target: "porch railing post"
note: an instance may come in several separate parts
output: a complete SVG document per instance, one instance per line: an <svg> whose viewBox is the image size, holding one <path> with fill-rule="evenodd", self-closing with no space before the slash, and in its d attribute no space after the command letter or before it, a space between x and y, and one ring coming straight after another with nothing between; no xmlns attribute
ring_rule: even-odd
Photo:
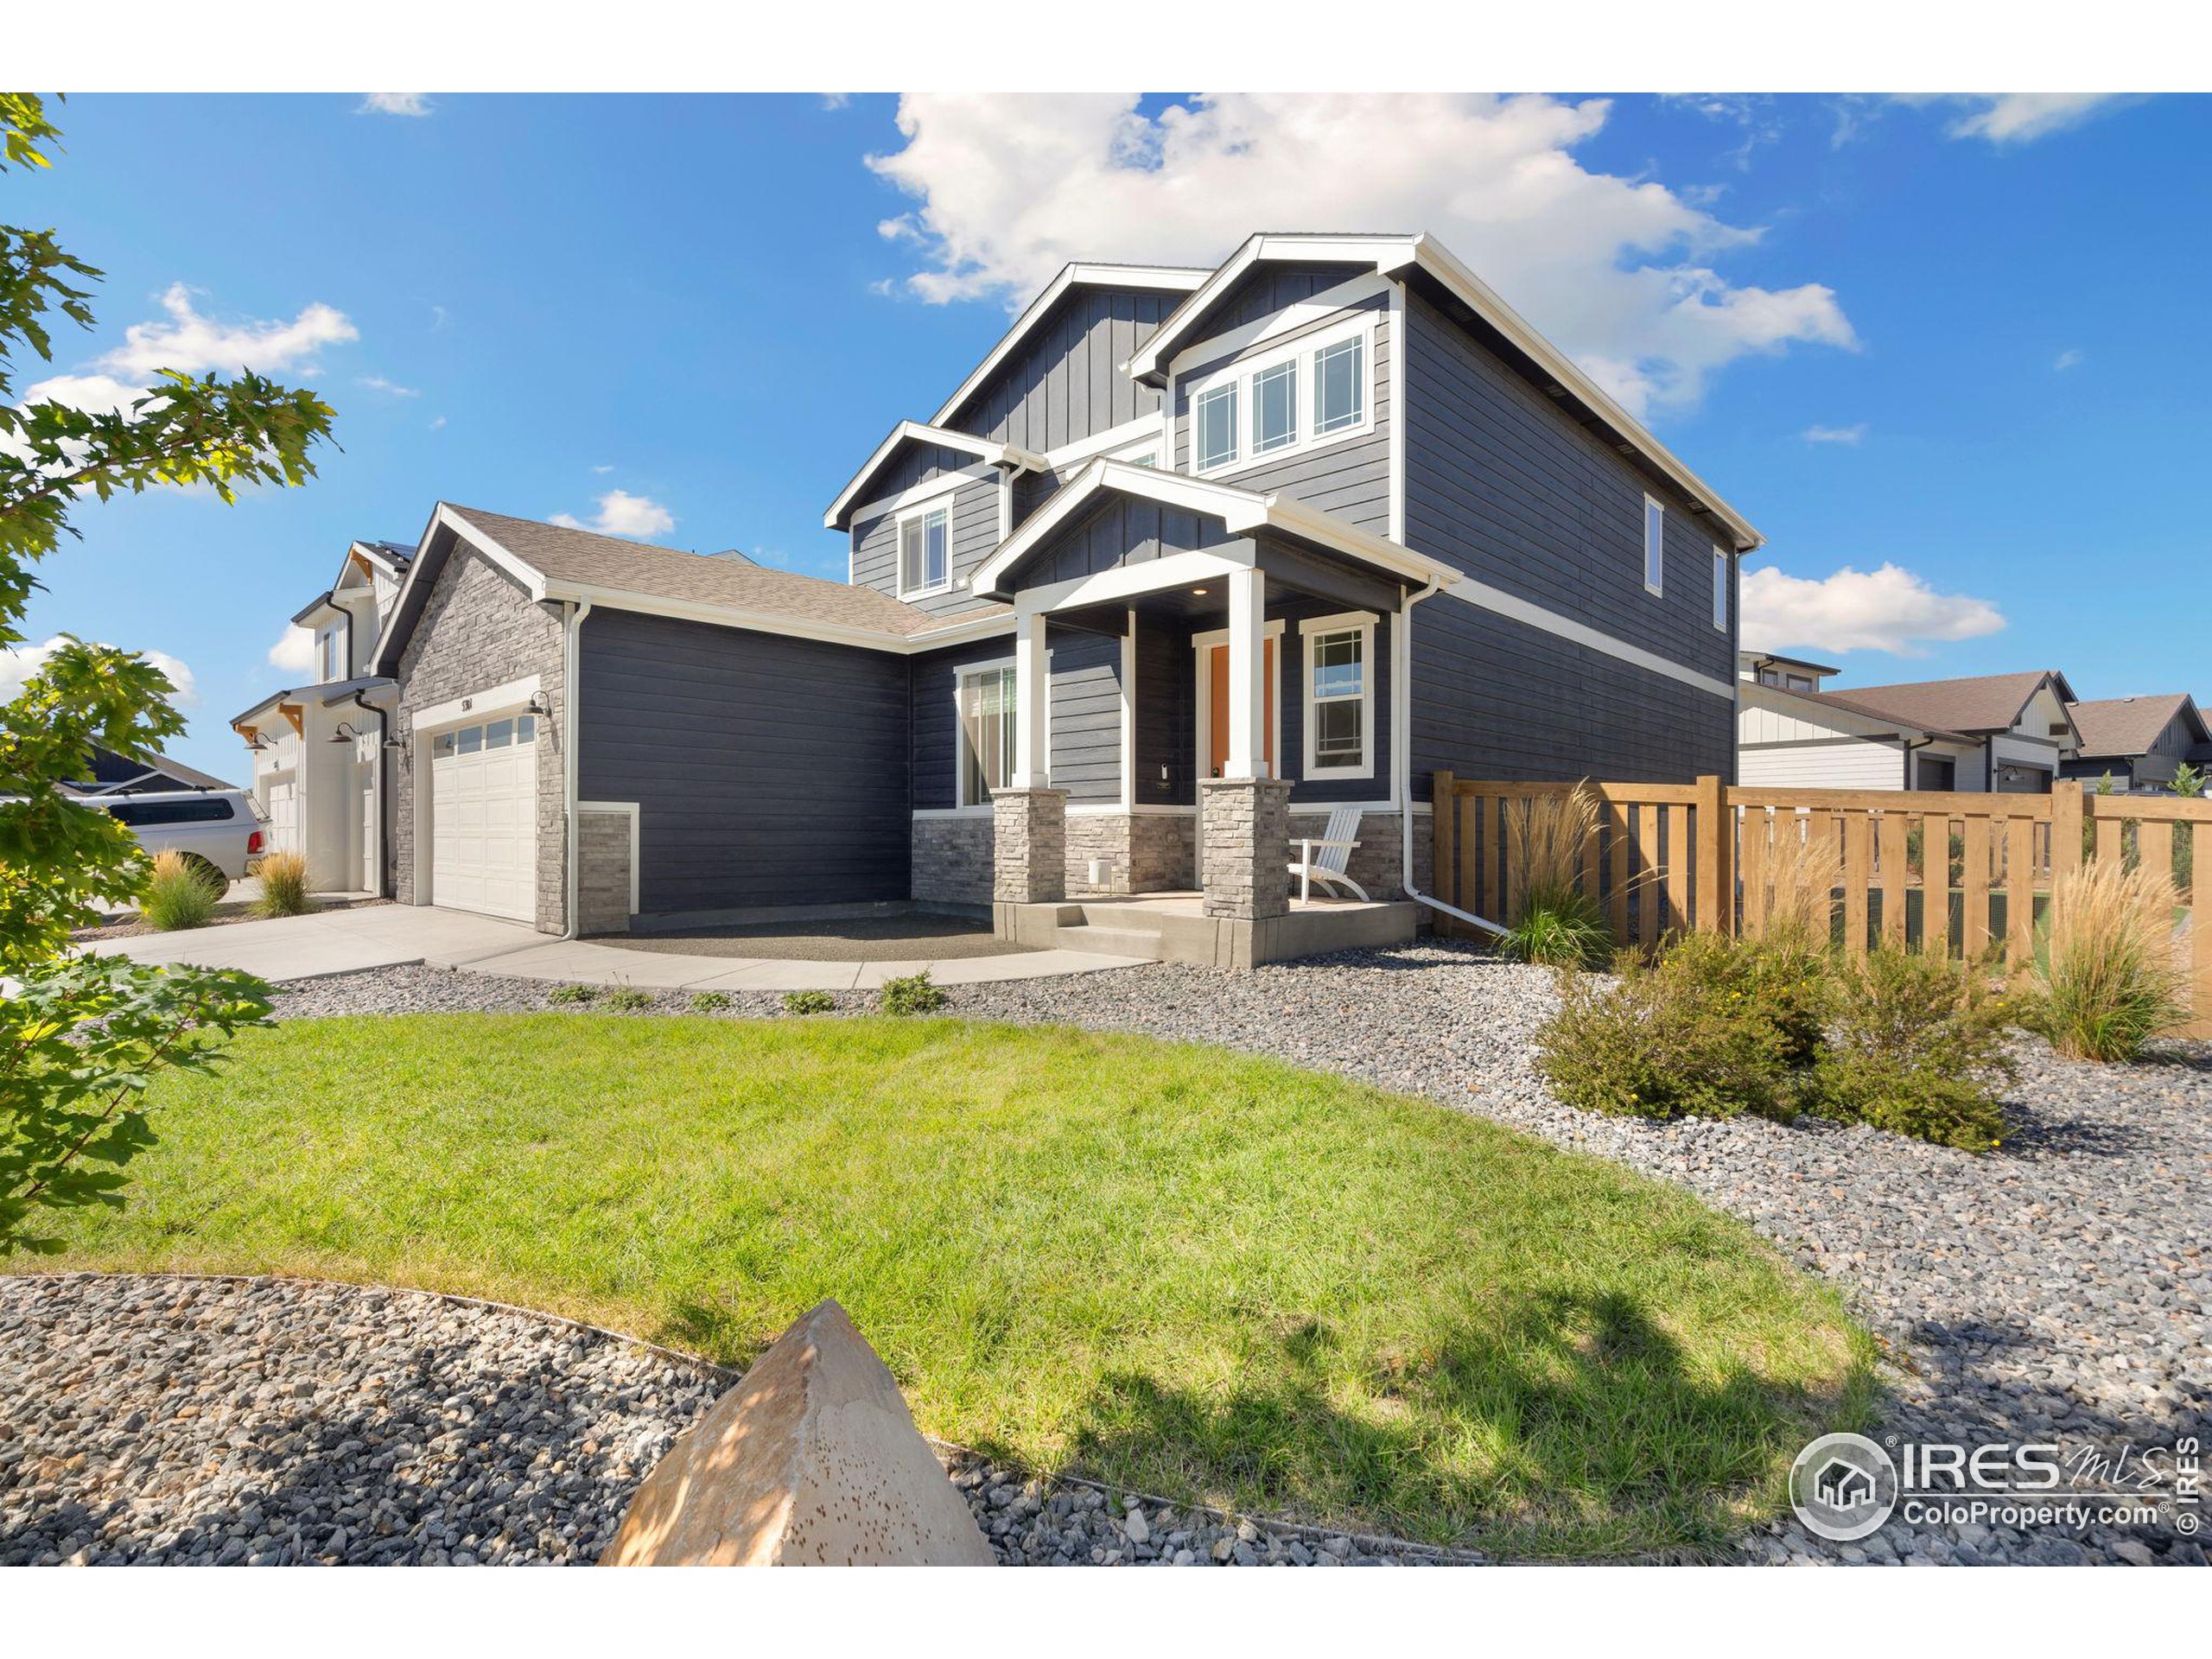
<svg viewBox="0 0 2212 1659"><path fill-rule="evenodd" d="M1696 780L1694 929L1732 935L1734 931L1733 812L1723 779L1719 775L1700 775Z"/></svg>
<svg viewBox="0 0 2212 1659"><path fill-rule="evenodd" d="M1045 634L1046 620L1042 613L1024 612L1018 615L1015 640L1015 749L1010 779L1011 787L1020 789L1043 788L1050 785L1046 709L1049 693Z"/></svg>
<svg viewBox="0 0 2212 1659"><path fill-rule="evenodd" d="M1264 779L1269 775L1265 747L1265 576L1256 567L1236 569L1229 578L1228 753L1223 776L1234 779Z"/></svg>

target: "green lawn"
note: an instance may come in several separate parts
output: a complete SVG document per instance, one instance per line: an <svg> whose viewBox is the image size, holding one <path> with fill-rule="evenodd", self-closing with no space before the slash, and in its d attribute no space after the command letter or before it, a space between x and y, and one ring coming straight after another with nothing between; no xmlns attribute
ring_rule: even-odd
<svg viewBox="0 0 2212 1659"><path fill-rule="evenodd" d="M420 1285L551 1308L741 1364L817 1299L839 1298L899 1378L925 1429L1043 1471L1068 1468L1170 1495L1537 1555L1704 1548L1777 1503L1788 1462L1808 1435L1863 1415L1867 1348L1830 1294L1783 1263L1745 1228L1658 1184L1421 1102L1218 1051L1075 1032L883 1019L747 1022L588 1014L308 1020L248 1035L226 1076L166 1081L157 1092L161 1145L135 1165L129 1209L73 1217L60 1267L267 1271Z"/></svg>

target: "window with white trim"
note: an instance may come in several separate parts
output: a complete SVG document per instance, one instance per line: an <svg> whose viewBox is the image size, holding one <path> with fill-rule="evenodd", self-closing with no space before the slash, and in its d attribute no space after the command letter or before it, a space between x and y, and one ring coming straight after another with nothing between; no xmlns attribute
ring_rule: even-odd
<svg viewBox="0 0 2212 1659"><path fill-rule="evenodd" d="M993 789L1010 786L1016 747L1017 679L1013 664L995 664L961 671L957 680L959 806L988 806Z"/></svg>
<svg viewBox="0 0 2212 1659"><path fill-rule="evenodd" d="M340 625L331 625L321 629L317 634L317 674L321 682L335 682L347 677L346 669L342 661L341 630Z"/></svg>
<svg viewBox="0 0 2212 1659"><path fill-rule="evenodd" d="M1254 375L1254 454L1269 454L1295 443L1299 435L1299 363L1294 358L1266 369Z"/></svg>
<svg viewBox="0 0 2212 1659"><path fill-rule="evenodd" d="M1305 776L1310 779L1371 778L1374 774L1373 616L1357 613L1302 621L1306 671L1305 735Z"/></svg>
<svg viewBox="0 0 2212 1659"><path fill-rule="evenodd" d="M1236 461L1239 454L1239 429L1240 382L1231 381L1200 394L1194 405L1194 452L1199 471L1211 470Z"/></svg>
<svg viewBox="0 0 2212 1659"><path fill-rule="evenodd" d="M949 507L938 505L915 512L899 519L899 597L904 598L944 591L950 585L949 536Z"/></svg>
<svg viewBox="0 0 2212 1659"><path fill-rule="evenodd" d="M1644 586L1655 595L1663 592L1664 508L1656 498L1645 495L1644 502Z"/></svg>
<svg viewBox="0 0 2212 1659"><path fill-rule="evenodd" d="M1730 626L1730 564L1728 553L1718 543L1713 547L1713 622L1714 628L1726 632Z"/></svg>
<svg viewBox="0 0 2212 1659"><path fill-rule="evenodd" d="M1313 429L1317 437L1357 427L1363 422L1366 398L1365 365L1366 340L1362 334L1317 350L1314 358L1315 404Z"/></svg>

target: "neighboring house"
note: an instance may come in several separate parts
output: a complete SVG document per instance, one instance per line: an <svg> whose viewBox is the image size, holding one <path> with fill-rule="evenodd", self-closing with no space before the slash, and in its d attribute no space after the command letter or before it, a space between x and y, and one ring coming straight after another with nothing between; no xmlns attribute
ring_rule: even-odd
<svg viewBox="0 0 2212 1659"><path fill-rule="evenodd" d="M156 752L140 760L131 760L95 744L87 753L84 777L72 780L68 786L83 793L131 794L190 790L229 791L232 785Z"/></svg>
<svg viewBox="0 0 2212 1659"><path fill-rule="evenodd" d="M370 671L369 661L416 551L403 543L357 540L348 547L334 584L291 619L313 634L312 682L274 692L231 721L252 753L252 791L267 817L270 848L301 851L307 856L312 884L325 890L381 890L385 813L380 709L390 710L393 687Z"/></svg>
<svg viewBox="0 0 2212 1659"><path fill-rule="evenodd" d="M2080 739L2068 711L2074 695L2063 675L2051 671L1878 686L1826 689L1834 668L1747 651L1739 657L1738 779L1743 784L1774 787L2044 792L2075 753Z"/></svg>
<svg viewBox="0 0 2212 1659"><path fill-rule="evenodd" d="M849 582L836 582L440 503L414 552L372 654L348 671L391 683L393 752L385 864L392 894L588 931L905 900L957 907L1203 887L1207 914L1249 920L1281 906L1288 836L1318 835L1333 807L1363 811L1351 874L1379 898L1426 881L1429 775L1681 781L1733 766L1738 556L1760 537L1710 488L1429 238L1261 235L1215 270L1075 264L1063 271L929 418L900 421L837 494L824 519L849 540Z"/></svg>
<svg viewBox="0 0 2212 1659"><path fill-rule="evenodd" d="M2098 781L2109 774L2120 791L2170 789L2177 766L2186 762L2201 769L2212 766L2212 731L2192 697L2184 693L2075 702L2069 710L2081 735L2078 753L2063 765L2063 776Z"/></svg>

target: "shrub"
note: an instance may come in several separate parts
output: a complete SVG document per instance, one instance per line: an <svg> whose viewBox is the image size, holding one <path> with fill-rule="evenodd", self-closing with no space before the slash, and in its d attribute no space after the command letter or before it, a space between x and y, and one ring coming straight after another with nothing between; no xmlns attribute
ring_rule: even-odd
<svg viewBox="0 0 2212 1659"><path fill-rule="evenodd" d="M932 982L926 969L915 975L887 980L882 988L881 1005L884 1013L897 1015L916 1015L937 1012L945 1006L948 999L944 991Z"/></svg>
<svg viewBox="0 0 2212 1659"><path fill-rule="evenodd" d="M173 850L161 853L153 861L153 869L139 908L142 918L156 928L166 931L195 928L205 925L215 909L219 896L197 868L181 854Z"/></svg>
<svg viewBox="0 0 2212 1659"><path fill-rule="evenodd" d="M786 992L782 1000L785 1012L795 1016L831 1013L836 1007L835 998L828 991L818 989L804 989ZM887 998L890 988L887 986Z"/></svg>
<svg viewBox="0 0 2212 1659"><path fill-rule="evenodd" d="M271 853L264 857L257 869L263 893L253 907L255 915L265 918L289 917L305 913L313 907L308 884L308 866L303 853L289 849Z"/></svg>
<svg viewBox="0 0 2212 1659"><path fill-rule="evenodd" d="M621 984L607 993L604 1005L610 1010L619 1012L632 1012L652 1007L655 1000L651 993L635 987Z"/></svg>
<svg viewBox="0 0 2212 1659"><path fill-rule="evenodd" d="M598 994L595 987L580 983L570 983L558 986L549 994L549 1001L556 1004L587 1004L594 1000Z"/></svg>
<svg viewBox="0 0 2212 1659"><path fill-rule="evenodd" d="M728 1010L732 1005L731 999L725 994L716 991L705 991L696 995L690 1004L693 1013L702 1014L719 1013Z"/></svg>
<svg viewBox="0 0 2212 1659"><path fill-rule="evenodd" d="M1789 1059L1798 1040L1790 1031L1803 1011L1778 1006L1772 991L1785 980L1761 946L1694 933L1681 938L1649 966L1624 956L1617 984L1580 976L1562 978L1560 1010L1538 1032L1538 1070L1566 1104L1611 1115L1731 1116L1747 1110L1776 1116L1788 1111Z"/></svg>
<svg viewBox="0 0 2212 1659"><path fill-rule="evenodd" d="M1825 1038L1801 1091L1800 1104L1821 1116L1856 1122L1978 1153L1999 1145L2004 1126L1999 1088L2013 1072L2003 1043L2013 1009L1991 991L1985 973L1942 957L1886 948L1872 951L1862 961L1836 965L1828 979Z"/></svg>
<svg viewBox="0 0 2212 1659"><path fill-rule="evenodd" d="M2170 874L2139 866L2128 871L2119 859L2097 859L2057 877L2039 933L2037 1022L2061 1052L2074 1058L2113 1061L2134 1058L2146 1039L2188 1019L2187 980L2177 954L2174 913L2177 898Z"/></svg>

